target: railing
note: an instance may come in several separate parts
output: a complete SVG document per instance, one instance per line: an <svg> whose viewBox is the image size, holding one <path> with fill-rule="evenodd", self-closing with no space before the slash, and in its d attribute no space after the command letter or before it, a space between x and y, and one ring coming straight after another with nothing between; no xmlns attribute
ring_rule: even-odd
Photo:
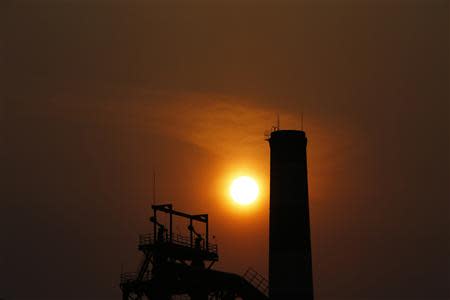
<svg viewBox="0 0 450 300"><path fill-rule="evenodd" d="M170 299L173 300L189 300L192 298L188 295L172 295Z"/></svg>
<svg viewBox="0 0 450 300"><path fill-rule="evenodd" d="M172 243L177 244L183 246L190 247L194 247L194 245L191 241L189 236L185 236L178 234L172 234Z"/></svg>
<svg viewBox="0 0 450 300"><path fill-rule="evenodd" d="M139 244L140 246L152 244L154 241L154 239L153 234L149 233L147 234L143 234L139 235Z"/></svg>
<svg viewBox="0 0 450 300"><path fill-rule="evenodd" d="M268 296L269 288L269 283L267 279L253 269L252 268L248 268L246 272L244 273L243 278L245 279L261 292L267 296Z"/></svg>
<svg viewBox="0 0 450 300"><path fill-rule="evenodd" d="M217 254L218 252L218 245L216 244L208 243L208 252L209 252Z"/></svg>
<svg viewBox="0 0 450 300"><path fill-rule="evenodd" d="M121 273L120 279L120 283L122 284L134 281L136 281L138 277L138 273L136 272L128 272L124 273ZM146 272L143 276L142 281L146 281L151 279L151 274L150 272Z"/></svg>
<svg viewBox="0 0 450 300"><path fill-rule="evenodd" d="M133 272L128 272L126 273L121 273L120 278L120 283L124 283L136 280L137 278L137 273Z"/></svg>
<svg viewBox="0 0 450 300"><path fill-rule="evenodd" d="M195 248L195 242L191 242L190 236L186 236L178 234L172 233L172 239L169 238L169 234L164 234L163 237L162 242L170 242L174 244L191 248ZM143 234L139 236L139 245L144 246L152 244L157 241L153 233L146 233L148 234ZM203 239L200 245L201 249L208 252L217 254L218 250L218 245L216 244L208 243L208 247L206 247L204 240Z"/></svg>

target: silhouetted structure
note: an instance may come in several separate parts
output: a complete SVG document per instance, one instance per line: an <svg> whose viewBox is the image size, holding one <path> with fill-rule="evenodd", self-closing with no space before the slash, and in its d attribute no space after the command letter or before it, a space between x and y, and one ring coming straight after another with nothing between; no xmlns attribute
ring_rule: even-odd
<svg viewBox="0 0 450 300"><path fill-rule="evenodd" d="M209 242L208 214L192 215L173 210L170 204L152 206L153 214L150 220L153 224L153 232L140 236L138 249L143 252L144 258L136 273L122 273L120 286L123 293L123 300L140 299L146 297L151 300L186 299L202 300L219 299L268 300L268 295L271 300L313 300L312 262L308 194L306 148L307 142L305 132L294 130L279 130L279 127L274 127L268 138L271 150L270 161L270 201L269 286L266 279L250 268L243 276L214 270L211 268L218 259L218 246ZM173 233L173 216L188 220L188 236ZM158 221L157 212L168 214L168 225ZM204 237L193 226L198 223L204 224Z"/></svg>
<svg viewBox="0 0 450 300"><path fill-rule="evenodd" d="M274 300L283 300L290 299L313 300L312 264L308 196L306 148L307 142L305 132L294 130L278 130L277 126L271 133L268 139L271 151L270 160L270 238L269 245L269 299Z"/></svg>
<svg viewBox="0 0 450 300"><path fill-rule="evenodd" d="M218 248L216 244L209 243L208 234L208 215L204 214L198 215L192 215L173 210L170 204L164 205L152 205L153 215L150 220L153 224L153 233L145 234L140 236L138 249L143 252L144 256L137 273L121 273L121 285L123 300L140 299L146 297L151 300L186 299L202 300L211 299L234 299L267 300L268 287L267 280L250 268L243 277L235 274L212 270L212 266L218 259ZM174 216L188 220L189 235L185 236L173 233L172 229ZM157 212L167 213L169 217L168 226L158 221ZM205 237L195 229L194 225L201 222L205 227Z"/></svg>

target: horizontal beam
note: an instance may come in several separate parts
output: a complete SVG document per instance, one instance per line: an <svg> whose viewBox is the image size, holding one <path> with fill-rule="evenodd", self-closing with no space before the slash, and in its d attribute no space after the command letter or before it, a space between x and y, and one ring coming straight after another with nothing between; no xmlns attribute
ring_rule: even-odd
<svg viewBox="0 0 450 300"><path fill-rule="evenodd" d="M197 215L193 215L194 219L195 218L203 219L206 223L208 220L208 214L201 214Z"/></svg>
<svg viewBox="0 0 450 300"><path fill-rule="evenodd" d="M165 204L163 205L152 205L152 209L163 212L183 217L205 223L209 222L208 221L208 216L207 214L193 215L178 211L172 209L172 205L170 204Z"/></svg>
<svg viewBox="0 0 450 300"><path fill-rule="evenodd" d="M152 205L152 209L154 209L158 210L162 208L165 208L172 209L172 204L162 204L160 205Z"/></svg>

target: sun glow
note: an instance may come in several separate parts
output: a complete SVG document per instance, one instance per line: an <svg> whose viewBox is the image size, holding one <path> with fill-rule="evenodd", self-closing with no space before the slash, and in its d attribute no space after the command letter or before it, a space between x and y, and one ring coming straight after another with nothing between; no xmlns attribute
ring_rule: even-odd
<svg viewBox="0 0 450 300"><path fill-rule="evenodd" d="M233 181L230 187L230 194L233 200L237 203L241 205L248 205L252 203L256 200L259 193L259 189L258 185L254 179L250 177L246 176L242 176L233 180Z"/></svg>

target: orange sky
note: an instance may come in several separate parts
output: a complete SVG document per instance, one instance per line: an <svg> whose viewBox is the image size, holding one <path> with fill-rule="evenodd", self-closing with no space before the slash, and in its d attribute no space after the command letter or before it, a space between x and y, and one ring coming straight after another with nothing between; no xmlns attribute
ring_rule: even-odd
<svg viewBox="0 0 450 300"><path fill-rule="evenodd" d="M148 232L154 168L157 172L157 201L173 203L176 209L211 214L211 233L219 244L219 269L242 273L250 266L267 275L269 147L263 136L280 115L282 128L299 128L299 112L305 112L304 128L307 133L314 278L317 299L421 299L441 299L449 294L448 285L450 225L448 220L449 178L449 42L448 1L403 0L394 2L322 1L207 2L197 1L79 1L4 1L0 5L2 60L1 133L2 180L5 184L0 205L0 234L5 240L0 251L0 299L29 299L37 293L43 299L59 299L63 293L70 299L119 299L118 281L121 265L132 271L141 258L136 250L137 234ZM262 186L258 203L246 211L234 208L226 192L233 175L243 172L255 176ZM22 289L24 273L34 275L28 289ZM57 287L49 291L47 282L54 282Z"/></svg>

